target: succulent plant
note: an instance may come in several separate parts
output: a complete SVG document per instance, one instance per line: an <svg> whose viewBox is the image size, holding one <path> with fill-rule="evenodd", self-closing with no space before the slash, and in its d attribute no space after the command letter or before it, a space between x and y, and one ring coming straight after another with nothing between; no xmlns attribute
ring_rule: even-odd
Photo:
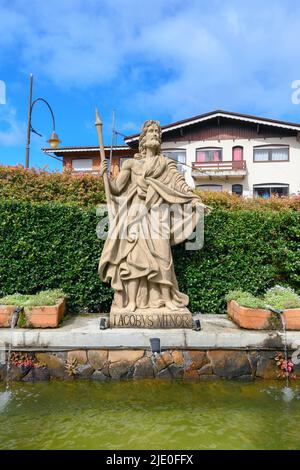
<svg viewBox="0 0 300 470"><path fill-rule="evenodd" d="M67 373L71 378L71 376L75 376L77 373L78 360L75 358L74 358L66 361L65 368L67 372Z"/></svg>

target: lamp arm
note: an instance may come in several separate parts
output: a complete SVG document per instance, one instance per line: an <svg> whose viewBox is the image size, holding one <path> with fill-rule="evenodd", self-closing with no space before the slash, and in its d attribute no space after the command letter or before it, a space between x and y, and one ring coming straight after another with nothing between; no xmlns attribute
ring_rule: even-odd
<svg viewBox="0 0 300 470"><path fill-rule="evenodd" d="M55 131L56 128L54 114L52 109L49 103L43 98L39 97L34 100L31 105L31 111L32 113L33 106L39 101L41 101L45 103L49 110L51 114L53 127L53 131ZM32 131L41 136L41 135L36 132L31 126Z"/></svg>

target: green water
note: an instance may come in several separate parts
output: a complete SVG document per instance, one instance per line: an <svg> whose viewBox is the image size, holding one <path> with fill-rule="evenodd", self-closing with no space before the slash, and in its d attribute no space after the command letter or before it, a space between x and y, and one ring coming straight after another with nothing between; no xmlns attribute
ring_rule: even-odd
<svg viewBox="0 0 300 470"><path fill-rule="evenodd" d="M293 384L294 397L289 403L283 400L281 383L255 382L246 384L222 381L205 383L166 381L137 381L101 383L87 382L53 382L47 383L24 384L18 383L10 385L10 397L5 391L4 385L0 384L0 449L158 449L300 449L300 385Z"/></svg>

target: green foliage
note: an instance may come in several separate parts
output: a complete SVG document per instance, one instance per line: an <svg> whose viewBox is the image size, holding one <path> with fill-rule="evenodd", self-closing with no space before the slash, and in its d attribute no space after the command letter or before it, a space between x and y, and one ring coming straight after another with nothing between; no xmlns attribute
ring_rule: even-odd
<svg viewBox="0 0 300 470"><path fill-rule="evenodd" d="M73 204L63 204L54 202L34 203L0 200L0 296L9 295L18 292L22 294L33 294L48 289L62 289L68 296L68 309L71 313L86 310L91 312L108 311L112 297L112 289L100 281L97 270L103 242L96 237L96 227L99 220L94 206L83 207ZM193 312L218 313L225 312L226 306L225 295L231 290L241 290L259 296L269 288L279 283L294 288L296 292L300 292L300 262L299 257L300 235L300 213L296 211L255 211L241 210L231 211L218 209L206 216L205 231L205 243L203 249L198 251L185 251L184 244L174 247L174 262L180 289L190 296L190 307Z"/></svg>
<svg viewBox="0 0 300 470"><path fill-rule="evenodd" d="M264 300L266 304L271 306L276 309L281 310L285 309L300 308L300 298L292 288L279 286L275 286L272 288L268 289L264 296Z"/></svg>
<svg viewBox="0 0 300 470"><path fill-rule="evenodd" d="M96 175L80 174L73 176L67 173L56 173L43 170L25 169L21 166L15 167L0 166L0 198L4 199L7 198L17 201L46 202L50 201L63 202L73 202L82 206L93 205L105 202L105 195L102 178Z"/></svg>
<svg viewBox="0 0 300 470"><path fill-rule="evenodd" d="M96 235L96 227L99 220L95 208L82 208L74 205L54 203L39 203L33 204L24 202L0 201L0 296L15 294L17 292L23 294L34 294L43 290L52 289L61 289L68 297L68 310L72 312L79 312L86 309L92 312L107 311L111 302L112 294L110 287L101 283L97 273L98 263L103 243Z"/></svg>
<svg viewBox="0 0 300 470"><path fill-rule="evenodd" d="M198 251L185 251L183 246L175 247L175 267L180 287L190 298L190 307L193 312L200 311L207 313L222 313L226 311L226 305L225 296L229 291L238 290L249 292L254 295L260 295L268 289L278 283L289 286L300 292L300 261L299 257L300 235L300 213L292 211L275 212L267 211L238 211L214 210L206 217L205 228L205 241L203 249Z"/></svg>
<svg viewBox="0 0 300 470"><path fill-rule="evenodd" d="M0 299L0 305L13 305L22 307L25 305L27 305L30 300L30 296L29 295L17 294L13 294L11 295L7 295L1 298Z"/></svg>
<svg viewBox="0 0 300 470"><path fill-rule="evenodd" d="M19 315L18 321L17 323L17 327L20 328L25 328L26 326L27 321L26 320L26 316L24 312L25 311L21 311Z"/></svg>
<svg viewBox="0 0 300 470"><path fill-rule="evenodd" d="M66 297L61 289L51 289L46 291L42 291L37 294L33 295L26 295L15 293L17 294L10 295L0 298L0 305L15 305L19 307L44 306L48 306L55 305L59 299Z"/></svg>
<svg viewBox="0 0 300 470"><path fill-rule="evenodd" d="M282 329L282 319L281 315L271 312L271 315L269 319L268 320L268 329L273 330L277 330Z"/></svg>
<svg viewBox="0 0 300 470"><path fill-rule="evenodd" d="M247 292L239 290L231 291L224 297L227 302L234 300L240 305L245 307L256 308L261 308L268 309L268 307L272 307L274 309L280 310L296 308L300 308L300 298L293 289L289 287L285 287L277 285L273 287L268 289L265 294L261 297L257 297Z"/></svg>
<svg viewBox="0 0 300 470"><path fill-rule="evenodd" d="M223 191L219 192L207 191L203 191L196 189L195 191L201 198L205 204L213 208L224 209L231 211L240 210L269 211L287 211L289 210L300 211L300 195L281 197L274 195L266 199L260 197L252 198L246 198Z"/></svg>
<svg viewBox="0 0 300 470"><path fill-rule="evenodd" d="M66 172L62 173L31 169L25 169L21 166L14 167L4 166L0 166L0 198L4 199L8 198L16 201L47 202L51 201L75 203L82 206L93 206L101 203L105 203L105 195L102 178L98 175L80 174L72 175ZM287 211L289 210L300 211L300 196L282 197L273 196L269 199L259 198L249 199L225 192L218 192L202 191L197 189L195 192L200 195L204 203L215 209L224 209L228 211L244 210L265 211Z"/></svg>
<svg viewBox="0 0 300 470"><path fill-rule="evenodd" d="M266 305L263 300L258 297L256 297L248 292L246 292L235 290L237 291L232 291L228 293L225 297L226 301L229 302L234 299L239 305L246 307L253 308L262 308L262 309L266 308Z"/></svg>

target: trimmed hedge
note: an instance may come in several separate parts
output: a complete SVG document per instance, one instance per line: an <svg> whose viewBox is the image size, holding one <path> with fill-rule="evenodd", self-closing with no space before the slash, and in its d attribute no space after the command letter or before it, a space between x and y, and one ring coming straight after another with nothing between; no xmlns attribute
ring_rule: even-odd
<svg viewBox="0 0 300 470"><path fill-rule="evenodd" d="M220 208L232 211L239 210L269 211L300 211L300 195L297 195L285 197L281 197L274 195L266 199L260 197L250 198L245 198L235 194L231 194L225 191L218 192L206 191L199 191L198 189L194 191L200 196L204 203L214 208Z"/></svg>
<svg viewBox="0 0 300 470"><path fill-rule="evenodd" d="M220 210L215 210L206 218L205 231L205 244L203 250L196 252L185 252L181 246L176 258L181 260L177 268L182 288L189 296L193 311L202 311L209 313L225 311L225 303L224 296L231 290L244 290L256 295L260 295L268 288L276 284L289 285L299 292L300 288L300 213L291 211L278 213L270 212L239 211L231 212Z"/></svg>
<svg viewBox="0 0 300 470"><path fill-rule="evenodd" d="M46 202L51 201L76 203L83 206L94 205L105 202L105 195L102 178L100 176L85 174L84 173L73 176L67 173L59 173L33 169L25 169L21 166L14 167L0 166L0 198L3 199L7 198L18 201L39 202Z"/></svg>
<svg viewBox="0 0 300 470"><path fill-rule="evenodd" d="M74 312L86 309L91 311L108 310L112 294L110 287L101 283L97 274L98 261L103 242L96 237L96 227L98 219L94 208L81 208L74 205L53 203L31 203L8 201L0 201L0 297L8 294L21 293L34 294L45 289L59 288L69 295L68 304L69 311Z"/></svg>
<svg viewBox="0 0 300 470"><path fill-rule="evenodd" d="M45 289L60 288L69 295L69 312L109 310L112 294L111 288L100 281L97 272L98 263L103 243L96 235L96 227L99 220L94 207L80 207L72 204L46 203L32 203L0 200L0 297L17 292L32 294ZM190 307L193 312L220 313L225 311L225 296L229 291L239 289L258 295L275 284L288 285L300 292L300 213L295 211L272 212L268 211L228 211L219 209L206 216L204 249L197 251L185 251L183 244L174 248L174 256L175 266L181 290L190 296Z"/></svg>
<svg viewBox="0 0 300 470"><path fill-rule="evenodd" d="M16 167L0 166L0 199L9 198L17 201L40 202L48 202L50 201L75 203L81 206L85 206L94 205L105 202L105 195L101 176L83 174L71 175L67 173L53 173L43 170L25 169L21 166ZM214 208L222 208L228 210L251 210L278 211L293 210L300 211L300 195L281 198L274 196L268 199L259 198L249 199L230 194L226 192L212 192L195 190L195 192L200 195L204 203Z"/></svg>

